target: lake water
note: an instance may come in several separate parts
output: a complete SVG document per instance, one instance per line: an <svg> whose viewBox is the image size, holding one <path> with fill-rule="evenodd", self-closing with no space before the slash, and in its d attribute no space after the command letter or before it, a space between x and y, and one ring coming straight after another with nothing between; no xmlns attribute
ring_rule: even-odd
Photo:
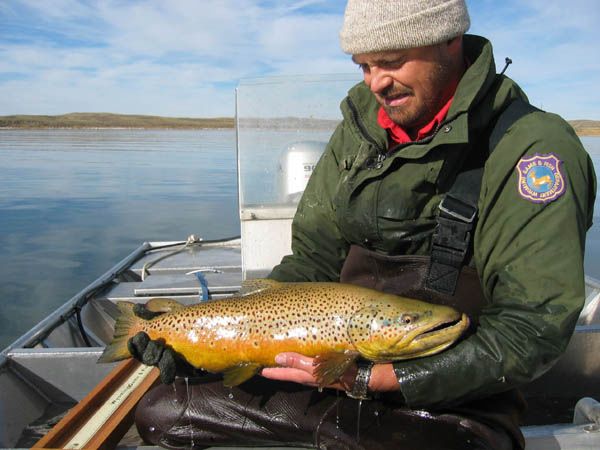
<svg viewBox="0 0 600 450"><path fill-rule="evenodd" d="M7 345L145 241L183 240L191 233L209 239L239 235L235 133L231 130L34 130L0 130L0 350ZM587 273L600 279L600 224L589 233L586 266ZM600 138L582 138L584 144L600 169Z"/></svg>
<svg viewBox="0 0 600 450"><path fill-rule="evenodd" d="M184 240L192 233L208 239L240 235L237 205L235 135L233 130L154 131L142 130L48 130L31 131L0 130L0 349L4 347L115 264L145 241Z"/></svg>

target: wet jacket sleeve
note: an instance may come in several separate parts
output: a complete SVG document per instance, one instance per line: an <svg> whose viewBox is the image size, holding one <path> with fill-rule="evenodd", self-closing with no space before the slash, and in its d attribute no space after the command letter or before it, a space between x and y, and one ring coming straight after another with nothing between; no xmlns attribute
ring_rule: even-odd
<svg viewBox="0 0 600 450"><path fill-rule="evenodd" d="M340 181L340 171L334 149L344 141L341 137L342 131L340 125L333 136L314 170L301 199L292 224L292 254L284 257L279 265L274 268L268 277L280 281L339 281L340 270L347 255L349 245L341 234L336 222L335 213L332 201Z"/></svg>
<svg viewBox="0 0 600 450"><path fill-rule="evenodd" d="M475 260L488 303L483 312L476 332L445 352L428 358L394 364L404 397L410 406L438 406L486 396L525 384L548 370L566 348L583 304L585 290L583 261L586 231L591 226L596 183L593 164L570 127L556 116L537 111L522 119L509 130L487 162L479 204L480 214L475 237ZM553 202L535 203L522 197L518 189L519 175L515 167L520 158L554 153L563 162L560 166L566 183L566 192Z"/></svg>

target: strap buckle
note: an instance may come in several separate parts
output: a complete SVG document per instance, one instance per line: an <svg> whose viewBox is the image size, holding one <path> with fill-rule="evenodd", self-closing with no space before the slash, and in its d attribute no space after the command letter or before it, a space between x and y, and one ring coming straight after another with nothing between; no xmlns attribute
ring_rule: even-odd
<svg viewBox="0 0 600 450"><path fill-rule="evenodd" d="M431 259L425 284L429 288L445 294L454 295L459 276L471 243L472 230L477 213L477 207L471 205L462 200L447 194L438 207L441 212L437 219L437 225L432 238Z"/></svg>
<svg viewBox="0 0 600 450"><path fill-rule="evenodd" d="M478 209L450 195L446 195L438 206L441 211L454 218L467 223L472 223L476 217Z"/></svg>

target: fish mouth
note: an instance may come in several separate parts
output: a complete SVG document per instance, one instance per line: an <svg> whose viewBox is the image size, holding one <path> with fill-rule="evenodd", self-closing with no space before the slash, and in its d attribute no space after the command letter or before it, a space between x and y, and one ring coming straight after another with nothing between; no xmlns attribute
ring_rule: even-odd
<svg viewBox="0 0 600 450"><path fill-rule="evenodd" d="M396 354L396 359L407 359L432 355L440 352L454 343L464 332L469 327L470 321L467 315L463 313L459 318L448 318L432 324L424 330L416 330L399 343L402 347L400 352Z"/></svg>
<svg viewBox="0 0 600 450"><path fill-rule="evenodd" d="M412 340L417 341L431 338L435 336L444 336L448 337L456 335L456 337L460 336L469 325L470 321L467 315L463 313L459 319L448 319L434 325L426 331L421 333Z"/></svg>

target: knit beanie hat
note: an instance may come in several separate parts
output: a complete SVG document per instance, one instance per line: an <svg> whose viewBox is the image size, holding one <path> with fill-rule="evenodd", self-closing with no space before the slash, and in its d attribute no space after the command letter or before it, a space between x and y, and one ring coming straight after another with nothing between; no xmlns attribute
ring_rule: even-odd
<svg viewBox="0 0 600 450"><path fill-rule="evenodd" d="M348 0L345 12L343 25L340 34L341 47L344 52L351 54L357 54L419 47L437 44L453 38L466 32L470 25L470 21L465 0Z"/></svg>

